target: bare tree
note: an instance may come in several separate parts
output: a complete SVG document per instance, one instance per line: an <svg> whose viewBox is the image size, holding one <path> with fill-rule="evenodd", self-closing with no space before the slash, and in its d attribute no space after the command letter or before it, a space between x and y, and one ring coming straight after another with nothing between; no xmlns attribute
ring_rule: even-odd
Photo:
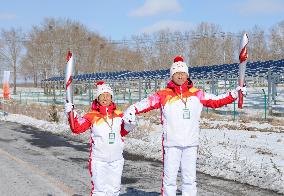
<svg viewBox="0 0 284 196"><path fill-rule="evenodd" d="M193 66L210 65L228 63L233 63L237 61L239 46L239 38L231 33L222 32L219 25L202 22L197 28L190 32L172 32L168 30L164 30L151 34L145 34L132 36L131 40L122 40L114 42L103 37L96 33L90 31L83 25L78 22L64 19L54 19L50 18L44 20L42 24L33 28L29 35L30 40L25 45L27 52L25 57L22 62L23 68L27 69L24 73L31 75L36 83L40 78L43 79L53 76L63 75L66 62L65 56L69 47L75 55L76 67L76 73L83 73L112 71L125 70L148 70L169 68L172 63L173 56L182 55L188 63ZM254 36L250 36L250 60L266 60L272 58L283 58L284 50L284 21L271 29L271 35L269 40L265 37L263 29L256 27L249 33ZM268 41L270 41L270 54L268 48ZM32 75L30 69L37 70Z"/></svg>
<svg viewBox="0 0 284 196"><path fill-rule="evenodd" d="M155 55L154 41L152 37L148 34L145 33L141 35L132 36L132 39L134 43L134 48L136 48L136 53L140 55L141 57L141 61L142 61L139 67L135 66L134 69L137 70L150 70L151 68L154 69L158 69L156 61L157 55Z"/></svg>
<svg viewBox="0 0 284 196"><path fill-rule="evenodd" d="M250 57L250 61L261 61L268 60L269 58L268 50L267 45L267 39L266 41L264 30L257 26L254 26L254 27L251 33L250 34L250 42L249 46L250 52L249 51Z"/></svg>
<svg viewBox="0 0 284 196"><path fill-rule="evenodd" d="M206 23L202 22L199 26L198 25L195 31L192 31L191 38L190 52L189 55L191 60L191 64L196 65L206 65L219 64L223 59L223 51L220 46L220 43L222 43L222 41L220 37L217 36L221 34L221 29L218 25Z"/></svg>
<svg viewBox="0 0 284 196"><path fill-rule="evenodd" d="M273 27L270 32L270 58L275 59L284 59L284 20Z"/></svg>
<svg viewBox="0 0 284 196"><path fill-rule="evenodd" d="M132 39L134 43L134 47L136 48L136 55L140 58L139 65L140 67L144 67L144 70L162 69L169 68L169 65L172 64L173 56L180 55L188 59L188 40L189 40L188 36L188 32L183 33L181 32L172 32L168 30L163 30L152 34L144 34L137 36L133 36Z"/></svg>
<svg viewBox="0 0 284 196"><path fill-rule="evenodd" d="M9 66L12 68L13 76L13 82L14 84L13 93L16 94L17 78L17 71L20 64L19 64L23 49L22 41L24 36L24 35L21 29L18 29L12 28L9 30L2 30L1 35L2 43L3 43L1 48L0 49L0 55L1 57L7 64Z"/></svg>
<svg viewBox="0 0 284 196"><path fill-rule="evenodd" d="M234 40L234 39L231 33L229 33L225 34L221 33L221 38L222 36L223 40L221 51L223 50L223 61L218 62L221 64L222 63L227 64L231 64L235 62L235 54L234 56L236 45L235 47Z"/></svg>
<svg viewBox="0 0 284 196"><path fill-rule="evenodd" d="M184 33L177 31L173 33L173 52L175 56L178 55L183 56L187 62L188 60L189 62L189 55L190 37L190 33L188 32L184 32Z"/></svg>
<svg viewBox="0 0 284 196"><path fill-rule="evenodd" d="M65 57L68 49L71 49L75 57L76 73L109 71L114 70L126 69L127 58L121 58L124 56L128 56L128 54L136 54L125 46L121 51L121 47L117 47L105 39L96 34L91 32L81 24L75 21L59 19L47 19L39 26L35 26L28 36L32 39L26 44L27 50L27 54L32 57L37 56L32 60L39 66L44 79L54 75L63 75L66 62Z"/></svg>
<svg viewBox="0 0 284 196"><path fill-rule="evenodd" d="M39 86L38 85L39 80L41 72L40 67L37 63L37 57L35 56L31 56L30 54L26 54L21 60L21 65L22 65L20 70L21 72L25 77L25 78L29 78L33 79L34 88L35 87Z"/></svg>

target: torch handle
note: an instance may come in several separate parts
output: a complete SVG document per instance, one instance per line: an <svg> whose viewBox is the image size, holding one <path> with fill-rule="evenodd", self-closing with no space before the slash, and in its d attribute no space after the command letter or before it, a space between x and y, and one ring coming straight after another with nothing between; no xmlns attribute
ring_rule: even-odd
<svg viewBox="0 0 284 196"><path fill-rule="evenodd" d="M241 90L239 90L238 93L239 96L237 97L239 97L238 102L238 108L242 109L243 105L243 94Z"/></svg>
<svg viewBox="0 0 284 196"><path fill-rule="evenodd" d="M75 129L74 118L74 112L72 111L70 112L69 113L69 118L70 126L71 130L74 130Z"/></svg>

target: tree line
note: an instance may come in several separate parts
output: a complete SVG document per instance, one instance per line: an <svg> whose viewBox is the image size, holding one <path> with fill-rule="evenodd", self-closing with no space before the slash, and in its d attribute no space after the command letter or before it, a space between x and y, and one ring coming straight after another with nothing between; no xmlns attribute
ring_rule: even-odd
<svg viewBox="0 0 284 196"><path fill-rule="evenodd" d="M191 31L185 32L173 32L168 30L164 30L150 34L133 35L130 39L115 41L105 38L97 33L91 31L85 26L79 22L66 19L47 18L41 24L33 26L29 32L23 32L20 28L2 29L0 36L0 63L1 69L11 70L14 84L16 84L16 74L19 73L27 78L32 79L35 86L39 84L41 80L54 76L63 76L66 62L66 55L69 48L73 53L76 60L76 74L81 73L88 73L127 70L136 71L146 70L165 69L170 67L173 57L177 55L182 55L190 66L197 66L223 64L228 64L238 62L239 44L241 36L246 31L234 33L223 31L220 25L203 22ZM265 30L256 25L250 30L246 30L249 36L249 61L260 61L282 59L284 58L284 21L274 25L269 30ZM14 85L14 94L16 91L16 85Z"/></svg>

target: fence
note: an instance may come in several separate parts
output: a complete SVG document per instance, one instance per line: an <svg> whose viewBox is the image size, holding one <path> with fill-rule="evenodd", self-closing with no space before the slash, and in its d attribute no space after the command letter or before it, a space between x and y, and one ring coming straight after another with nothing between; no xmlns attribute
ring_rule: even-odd
<svg viewBox="0 0 284 196"><path fill-rule="evenodd" d="M261 118L266 119L269 115L284 116L284 106L283 108L284 97L283 93L284 89L283 84L279 84L271 75L267 79L263 78L247 78L247 84L249 93L245 99L243 110L239 110L236 106L236 102L220 109L214 109L204 108L204 111L208 113L213 112L225 116L230 116L234 119L241 115L252 115ZM141 79L136 80L128 80L124 81L120 80L111 80L105 81L111 85L114 91L114 102L119 105L122 104L131 104L146 97L160 89L164 88L168 81L160 79L149 80ZM47 105L54 104L63 105L65 99L64 84L60 83L54 83L45 88L34 91L28 89L19 91L18 91L16 95L12 95L13 99L22 104L38 103ZM215 79L213 76L209 81L204 79L196 81L193 80L195 87L202 89L206 92L218 95L224 93L236 87L236 78L221 78ZM94 100L96 92L92 81L88 81L86 82L76 83L74 86L74 105L89 105Z"/></svg>

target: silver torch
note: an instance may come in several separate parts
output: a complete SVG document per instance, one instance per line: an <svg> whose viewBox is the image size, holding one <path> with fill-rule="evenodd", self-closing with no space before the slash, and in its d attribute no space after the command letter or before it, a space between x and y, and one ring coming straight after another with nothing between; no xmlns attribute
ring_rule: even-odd
<svg viewBox="0 0 284 196"><path fill-rule="evenodd" d="M66 58L67 62L65 72L65 80L66 98L66 103L73 103L73 91L72 78L74 74L74 58L71 52L72 51L68 51ZM70 128L73 130L75 126L74 125L74 114L73 110L68 114L69 116Z"/></svg>

